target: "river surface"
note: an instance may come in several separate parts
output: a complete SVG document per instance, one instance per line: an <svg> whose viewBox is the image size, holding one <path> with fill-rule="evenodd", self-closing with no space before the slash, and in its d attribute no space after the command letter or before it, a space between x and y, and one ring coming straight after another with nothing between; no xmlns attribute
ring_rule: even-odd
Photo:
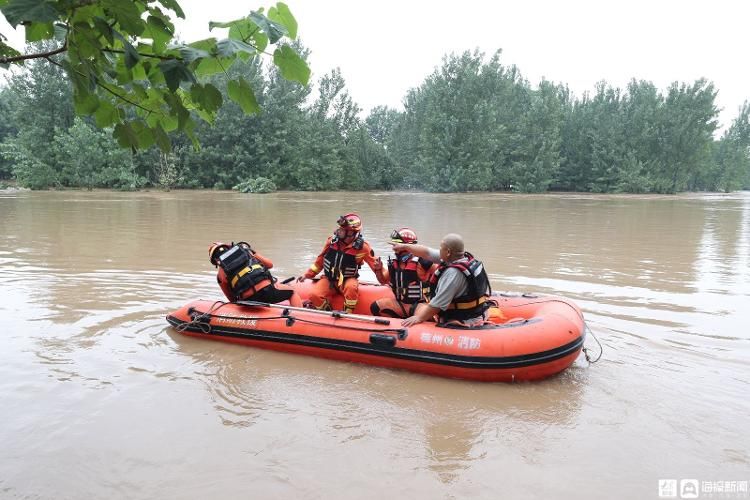
<svg viewBox="0 0 750 500"><path fill-rule="evenodd" d="M701 496L720 483L741 489L750 479L750 193L645 197L640 196L369 193L284 193L245 195L229 192L0 192L0 498L67 499L123 498L234 499L650 498L659 498L659 480L697 479ZM562 294L576 301L605 350L601 361L590 366L582 356L563 374L543 382L512 384L467 382L264 350L182 336L167 325L164 315L195 298L222 298L206 255L210 241L246 240L274 262L277 277L300 275L314 259L339 215L350 210L362 215L365 235L380 256L387 256L390 230L406 225L415 229L422 243L437 247L443 233L461 232L470 251L485 262L495 290ZM749 498L745 492L713 494L713 498ZM595 355L598 345L590 334L585 342Z"/></svg>

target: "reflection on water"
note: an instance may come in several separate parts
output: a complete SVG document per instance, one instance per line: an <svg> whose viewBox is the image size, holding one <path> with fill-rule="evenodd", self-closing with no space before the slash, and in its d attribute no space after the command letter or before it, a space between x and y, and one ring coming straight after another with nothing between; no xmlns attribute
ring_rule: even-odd
<svg viewBox="0 0 750 500"><path fill-rule="evenodd" d="M0 193L0 323L4 346L0 351L0 439L4 449L0 463L0 492L11 497L248 497L339 497L496 498L500 479L504 496L601 498L600 491L622 491L623 498L652 496L659 477L694 477L704 480L743 479L749 463L746 433L749 345L747 304L750 293L750 198L749 194L648 197L631 196L372 193L280 193L264 196L206 192L136 193ZM387 236L394 227L412 226L425 244L436 245L444 233L457 230L465 236L468 248L485 262L495 290L536 291L566 295L578 303L606 348L604 360L591 368L581 358L561 376L540 383L514 385L461 382L188 338L166 327L163 315L194 298L221 298L205 249L211 241L244 239L273 260L278 277L298 275L311 264L340 214L351 209L362 214L366 236L380 256L388 255ZM75 464L91 464L84 476ZM367 268L362 279L374 280Z"/></svg>

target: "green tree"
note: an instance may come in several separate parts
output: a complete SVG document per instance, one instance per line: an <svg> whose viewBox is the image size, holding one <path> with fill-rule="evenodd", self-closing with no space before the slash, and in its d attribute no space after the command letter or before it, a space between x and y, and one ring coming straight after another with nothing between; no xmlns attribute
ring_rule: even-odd
<svg viewBox="0 0 750 500"><path fill-rule="evenodd" d="M63 70L59 67L39 60L27 62L23 71L12 74L8 81L8 87L2 92L9 101L7 122L13 123L18 132L7 135L1 146L6 170L11 170L21 185L41 189L60 184L60 164L56 161L53 138L59 129L66 129L72 125L75 114L71 102L71 92ZM41 44L41 50L50 44Z"/></svg>
<svg viewBox="0 0 750 500"><path fill-rule="evenodd" d="M370 112L364 122L369 135L374 142L381 145L386 145L390 138L391 134L399 119L400 113L394 109L383 106L375 106Z"/></svg>
<svg viewBox="0 0 750 500"><path fill-rule="evenodd" d="M714 158L716 167L713 176L704 188L712 190L718 190L727 192L743 188L750 187L750 135L750 106L746 100L740 109L739 114L732 124L725 132L715 148Z"/></svg>
<svg viewBox="0 0 750 500"><path fill-rule="evenodd" d="M558 89L555 85L543 79L536 91L531 92L528 107L521 120L521 132L525 139L520 147L514 153L515 159L513 167L512 182L514 189L524 192L542 192L547 190L557 177L560 164L560 132L563 114L563 108Z"/></svg>
<svg viewBox="0 0 750 500"><path fill-rule="evenodd" d="M3 153L3 142L7 139L14 137L18 132L15 120L11 117L15 116L14 109L15 104L9 91L4 88L0 88L0 180L9 179L12 177L12 164L7 153Z"/></svg>
<svg viewBox="0 0 750 500"><path fill-rule="evenodd" d="M354 102L346 89L346 84L339 68L334 68L330 74L323 75L318 85L319 95L311 110L313 116L319 120L327 120L333 124L337 133L345 139L360 125L359 114L361 110L358 105Z"/></svg>
<svg viewBox="0 0 750 500"><path fill-rule="evenodd" d="M118 147L111 139L108 133L89 124L77 117L72 127L64 131L58 131L54 139L55 159L57 164L62 166L58 172L58 183L65 187L84 187L90 189L97 187L130 190L135 190L146 184L146 179L136 174L134 166L134 158L128 151Z"/></svg>
<svg viewBox="0 0 750 500"><path fill-rule="evenodd" d="M174 37L173 15L184 19L184 14L177 0L88 0L80 3L67 0L0 0L0 11L12 27L24 24L28 43L47 39L55 46L23 54L10 47L0 38L0 67L33 59L47 61L64 69L73 86L73 100L77 114L94 117L98 127L113 127L113 134L121 146L133 149L145 149L155 144L165 151L171 149L168 132L177 130L186 134L197 148L195 116L211 123L224 102L221 92L211 83L199 83L198 78L225 71L235 62L254 59L274 44L273 62L285 78L307 84L310 69L286 41L297 37L297 23L286 4L279 2L265 14L262 9L242 18L227 22L210 22L209 27L229 30L226 39L211 38L187 44L172 44ZM254 91L242 77L226 81L227 95L247 113L257 113L259 108Z"/></svg>
<svg viewBox="0 0 750 500"><path fill-rule="evenodd" d="M710 163L713 134L717 127L718 110L714 103L716 92L713 85L701 78L691 85L674 83L668 89L660 119L658 134L658 164L660 168L655 174L655 191L665 193L674 193L688 189L690 185L690 181L699 177L700 171Z"/></svg>

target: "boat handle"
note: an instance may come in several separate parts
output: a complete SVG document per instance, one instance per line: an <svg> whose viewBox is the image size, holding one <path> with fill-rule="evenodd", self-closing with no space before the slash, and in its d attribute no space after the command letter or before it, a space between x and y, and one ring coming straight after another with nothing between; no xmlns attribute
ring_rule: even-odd
<svg viewBox="0 0 750 500"><path fill-rule="evenodd" d="M371 344L378 346L385 347L394 347L396 343L396 337L392 335L382 334L376 333L372 333L369 338Z"/></svg>

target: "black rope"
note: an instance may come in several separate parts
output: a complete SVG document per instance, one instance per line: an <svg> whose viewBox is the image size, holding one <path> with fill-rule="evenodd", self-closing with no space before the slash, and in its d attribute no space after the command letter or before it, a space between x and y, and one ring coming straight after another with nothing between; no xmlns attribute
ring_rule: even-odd
<svg viewBox="0 0 750 500"><path fill-rule="evenodd" d="M603 354L603 349L602 345L591 329L589 328L587 323L584 322L585 330L589 332L596 341L599 346L600 351L596 359L592 360L590 354L589 356L590 349L585 347L582 349L584 353L586 360L591 364L598 362L601 358Z"/></svg>
<svg viewBox="0 0 750 500"><path fill-rule="evenodd" d="M221 301L216 301L206 313L199 313L192 308L188 309L188 313L191 318L191 321L180 324L174 328L179 332L183 332L191 327L195 326L208 335L211 331L210 319L212 311L213 311L227 304Z"/></svg>

